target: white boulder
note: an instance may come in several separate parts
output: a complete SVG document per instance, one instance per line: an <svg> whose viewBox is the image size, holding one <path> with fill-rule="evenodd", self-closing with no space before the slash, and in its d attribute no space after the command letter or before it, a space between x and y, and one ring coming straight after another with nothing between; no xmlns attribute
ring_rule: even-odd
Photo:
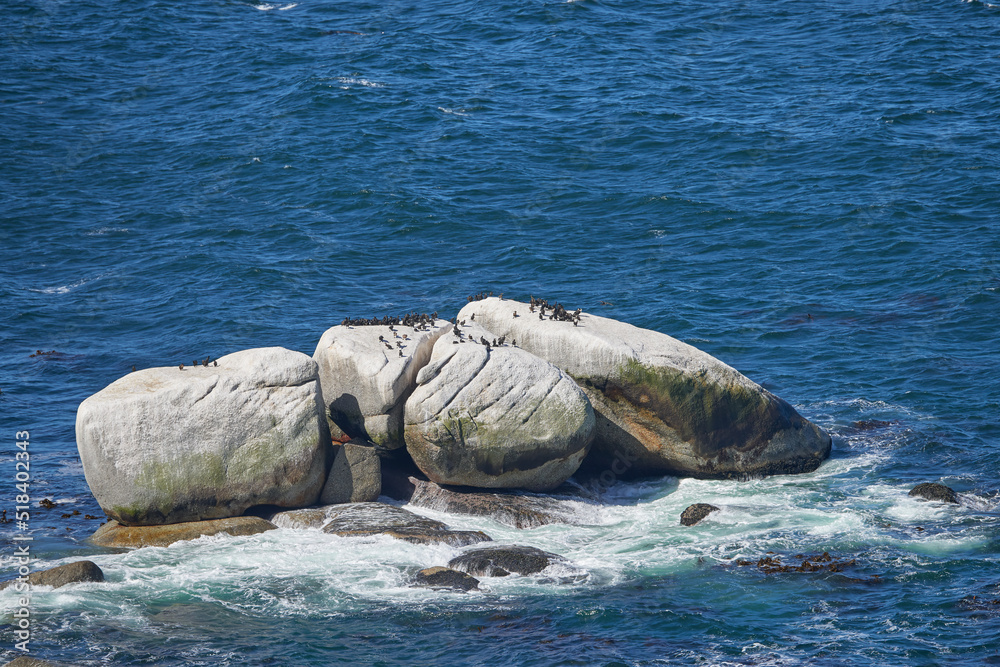
<svg viewBox="0 0 1000 667"><path fill-rule="evenodd" d="M351 438L366 438L385 451L403 447L403 409L406 398L415 385L417 372L429 361L434 342L453 326L445 320L435 320L419 330L413 326L363 325L359 326L339 325L328 329L321 337L313 356L318 365L320 382L326 403L326 413L333 436L347 435Z"/></svg>
<svg viewBox="0 0 1000 667"><path fill-rule="evenodd" d="M450 332L436 340L430 361L416 377L417 386L405 405L405 436L407 449L417 466L435 483L490 488L520 488L540 492L557 487L576 471L588 451L593 436L594 413L586 396L567 374L542 359L506 344L493 347L495 334L471 324L460 328L461 336Z"/></svg>
<svg viewBox="0 0 1000 667"><path fill-rule="evenodd" d="M248 508L262 503L297 508L315 503L323 486L330 446L315 362L306 355L282 348L261 348L226 355L211 366L152 368L130 373L82 402L76 421L77 442L87 482L104 512L123 525L155 525L239 516Z"/></svg>
<svg viewBox="0 0 1000 667"><path fill-rule="evenodd" d="M458 315L459 320L473 321L557 366L574 378L590 399L597 414L597 430L590 463L610 470L616 476L663 473L710 478L744 477L754 475L813 471L830 453L831 437L801 416L789 405L723 362L670 336L590 314L563 311L555 318L551 308L544 309L527 303L489 298L467 304Z"/></svg>

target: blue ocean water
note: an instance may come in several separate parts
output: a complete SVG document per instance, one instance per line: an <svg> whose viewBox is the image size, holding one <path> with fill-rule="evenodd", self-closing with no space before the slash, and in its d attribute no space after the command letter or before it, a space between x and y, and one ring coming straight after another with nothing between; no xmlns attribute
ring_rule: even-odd
<svg viewBox="0 0 1000 667"><path fill-rule="evenodd" d="M526 0L522 2L317 2L28 0L4 7L0 36L0 462L4 507L13 512L15 431L30 430L34 500L53 498L60 508L32 511L33 550L43 567L88 556L105 570L109 583L35 593L32 655L76 664L741 665L975 665L1000 662L1000 129L1000 5L981 1L673 2ZM253 347L280 345L311 354L322 332L343 318L435 310L450 318L473 293L490 290L524 300L531 294L670 334L715 355L781 396L834 435L833 457L813 474L740 482L662 478L615 484L579 508L585 525L514 530L484 519L417 512L565 555L585 580L567 583L554 576L485 580L481 594L449 594L410 587L413 571L446 562L457 550L288 530L118 554L86 545L101 513L84 480L75 445L74 414L80 401L136 367L170 365ZM843 573L764 573L737 560L825 552L857 564ZM943 482L961 493L959 508L914 500L906 492L922 481ZM695 501L724 507L698 527L681 529L678 514ZM0 564L13 575L14 528L0 530ZM0 631L1 655L15 656L12 629ZM5 622L16 599L0 592Z"/></svg>

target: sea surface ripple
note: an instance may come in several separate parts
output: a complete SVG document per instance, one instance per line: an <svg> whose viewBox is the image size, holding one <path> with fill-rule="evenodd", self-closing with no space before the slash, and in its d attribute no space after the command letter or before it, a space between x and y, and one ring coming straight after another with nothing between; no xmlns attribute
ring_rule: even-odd
<svg viewBox="0 0 1000 667"><path fill-rule="evenodd" d="M1000 223L1000 5L979 0L848 0L838 3L596 0L319 2L27 0L5 8L0 37L0 463L8 473L7 509L12 511L15 431L32 432L33 494L55 499L60 509L31 513L39 568L89 556L105 570L109 583L38 591L33 598L33 655L77 664L484 665L977 665L1000 662ZM574 569L525 578L487 578L480 593L458 595L410 587L416 569L445 563L457 550L289 530L118 553L86 545L100 511L85 483L73 428L78 403L129 371L276 344L311 354L322 332L343 318L437 311L450 318L473 293L491 290L515 298L542 297L676 336L727 362L785 399L835 436L833 457L813 474L741 482L654 478L590 489L578 506L582 525L515 530L484 519L415 511L567 556ZM843 573L766 573L747 565L772 552L783 559L824 552L857 563ZM957 509L908 498L907 490L923 481L945 482L963 497ZM724 508L694 528L679 527L678 514L694 501ZM14 529L4 526L0 562L13 574ZM14 654L12 628L1 630L0 657ZM0 592L3 617L9 621L18 600Z"/></svg>

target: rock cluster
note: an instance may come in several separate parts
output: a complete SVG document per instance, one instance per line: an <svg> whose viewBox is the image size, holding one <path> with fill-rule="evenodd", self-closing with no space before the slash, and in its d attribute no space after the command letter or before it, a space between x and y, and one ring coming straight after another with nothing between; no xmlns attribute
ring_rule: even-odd
<svg viewBox="0 0 1000 667"><path fill-rule="evenodd" d="M851 558L850 560L836 559L826 551L819 555L807 556L803 554L797 554L793 558L801 561L798 565L783 563L779 555L767 555L755 561L743 559L736 560L735 565L743 567L755 566L764 574L791 573L841 572L845 569L857 565L856 558Z"/></svg>
<svg viewBox="0 0 1000 667"><path fill-rule="evenodd" d="M250 534L275 527L262 518L242 514L274 515L275 525L312 525L339 535L386 534L411 541L468 544L490 539L481 533L458 531L376 501L383 489L382 461L410 459L429 480L407 480L411 503L490 517L521 528L562 520L557 505L508 491L549 492L565 482L582 464L618 477L664 474L722 478L811 471L829 454L831 438L784 402L722 362L671 337L532 297L528 304L477 293L450 322L433 314L346 319L322 334L312 357L281 348L245 350L202 364L134 371L82 402L77 417L77 441L87 481L110 521L92 539L106 546L165 545L177 540L220 533Z"/></svg>

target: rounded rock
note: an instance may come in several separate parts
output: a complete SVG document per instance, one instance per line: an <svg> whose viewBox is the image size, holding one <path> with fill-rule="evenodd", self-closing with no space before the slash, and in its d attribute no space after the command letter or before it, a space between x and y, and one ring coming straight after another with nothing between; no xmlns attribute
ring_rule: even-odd
<svg viewBox="0 0 1000 667"><path fill-rule="evenodd" d="M593 436L595 420L591 403L572 379L553 365L521 349L508 346L486 346L481 343L453 344L454 333L441 337L435 345L429 364L417 375L417 386L405 405L405 432L406 448L421 471L438 484L488 488L517 488L545 492L558 486L576 471L589 449ZM463 338L492 340L496 336L478 326L463 327Z"/></svg>
<svg viewBox="0 0 1000 667"><path fill-rule="evenodd" d="M250 506L266 504L296 508L316 503L323 485L330 452L328 429L322 415L322 401L315 362L306 355L281 348L263 348L234 353L218 359L218 366L181 369L176 367L152 368L130 373L81 403L76 425L77 443L87 482L104 512L124 525L153 525L241 516Z"/></svg>
<svg viewBox="0 0 1000 667"><path fill-rule="evenodd" d="M681 515L680 520L681 525L688 526L692 526L697 524L712 512L719 511L720 508L706 503L696 503L686 508Z"/></svg>
<svg viewBox="0 0 1000 667"><path fill-rule="evenodd" d="M945 502L946 503L959 504L958 496L951 488L939 483L921 483L911 489L908 495L914 497L921 497L930 500Z"/></svg>

